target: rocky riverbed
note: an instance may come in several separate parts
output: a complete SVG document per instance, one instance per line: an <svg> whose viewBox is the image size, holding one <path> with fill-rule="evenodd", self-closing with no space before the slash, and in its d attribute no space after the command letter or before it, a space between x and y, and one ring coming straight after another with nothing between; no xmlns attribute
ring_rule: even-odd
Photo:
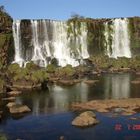
<svg viewBox="0 0 140 140"><path fill-rule="evenodd" d="M100 100L94 100L84 103L73 103L72 105L72 109L75 110L94 110L98 112L101 112L106 113L111 111L118 112L122 115L131 115L135 114L139 109L140 111L140 98L130 98L128 99L119 99L115 100L117 99Z"/></svg>

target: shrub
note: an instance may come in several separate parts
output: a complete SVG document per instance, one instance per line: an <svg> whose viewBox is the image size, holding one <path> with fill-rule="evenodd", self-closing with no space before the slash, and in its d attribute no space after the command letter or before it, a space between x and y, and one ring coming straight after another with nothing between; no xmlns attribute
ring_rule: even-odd
<svg viewBox="0 0 140 140"><path fill-rule="evenodd" d="M46 67L48 73L54 73L56 69L56 67L52 64L47 65L47 69Z"/></svg>
<svg viewBox="0 0 140 140"><path fill-rule="evenodd" d="M60 68L56 70L56 74L63 77L70 77L74 75L75 74L75 70L71 65L67 65L67 66Z"/></svg>
<svg viewBox="0 0 140 140"><path fill-rule="evenodd" d="M48 79L48 74L43 70L37 70L39 71L35 71L32 73L30 79L31 77L31 82L32 80L35 84L36 83L42 82Z"/></svg>
<svg viewBox="0 0 140 140"><path fill-rule="evenodd" d="M32 62L28 62L26 65L26 68L30 71L39 69L39 66L38 66L31 61Z"/></svg>
<svg viewBox="0 0 140 140"><path fill-rule="evenodd" d="M8 71L10 74L14 74L19 73L20 69L20 66L16 63L14 63L10 65L9 64Z"/></svg>

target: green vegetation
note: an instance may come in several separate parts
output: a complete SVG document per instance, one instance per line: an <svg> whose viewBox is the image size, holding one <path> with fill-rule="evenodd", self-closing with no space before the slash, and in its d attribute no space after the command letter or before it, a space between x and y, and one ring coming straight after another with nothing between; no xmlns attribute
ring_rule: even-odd
<svg viewBox="0 0 140 140"><path fill-rule="evenodd" d="M107 56L98 55L98 56L91 57L91 59L93 63L94 65L95 63L96 68L99 68L104 69L112 67L117 69L122 68L126 68L139 69L140 67L140 57L134 57L130 59L131 58L126 58L124 57L116 59L112 58L110 58Z"/></svg>
<svg viewBox="0 0 140 140"><path fill-rule="evenodd" d="M0 79L0 93L3 93L4 91L5 84L4 80Z"/></svg>
<svg viewBox="0 0 140 140"><path fill-rule="evenodd" d="M75 73L76 72L74 68L70 65L66 65L68 66L57 68L59 69L56 69L55 73L57 76L65 78L66 77L72 77Z"/></svg>
<svg viewBox="0 0 140 140"><path fill-rule="evenodd" d="M47 68L46 69L48 73L54 73L56 69L56 66L52 64L47 65Z"/></svg>
<svg viewBox="0 0 140 140"><path fill-rule="evenodd" d="M12 81L24 81L33 82L35 84L43 82L47 80L48 79L48 75L46 71L47 70L41 69L33 69L38 67L37 66L31 62L32 63L26 64L28 65L24 68L20 68L18 64L14 63L16 64L11 64L8 68L8 72L9 76L14 80Z"/></svg>

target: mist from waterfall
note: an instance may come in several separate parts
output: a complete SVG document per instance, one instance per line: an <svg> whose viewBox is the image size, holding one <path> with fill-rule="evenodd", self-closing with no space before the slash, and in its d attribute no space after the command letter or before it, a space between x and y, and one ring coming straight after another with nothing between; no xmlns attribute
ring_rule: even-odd
<svg viewBox="0 0 140 140"><path fill-rule="evenodd" d="M105 23L105 32L104 36L105 34L106 46L106 52L107 50L106 54L110 57L114 58L123 57L131 58L130 41L128 26L129 22L128 19L124 18L125 19L118 18L120 19L114 19L112 20L112 24L110 25L107 23ZM112 40L112 42L109 41Z"/></svg>

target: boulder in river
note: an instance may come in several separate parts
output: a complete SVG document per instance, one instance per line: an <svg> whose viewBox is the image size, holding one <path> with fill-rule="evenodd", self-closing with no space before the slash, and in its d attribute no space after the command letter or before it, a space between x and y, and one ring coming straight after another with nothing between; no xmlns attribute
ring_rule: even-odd
<svg viewBox="0 0 140 140"><path fill-rule="evenodd" d="M16 102L11 102L7 104L7 106L9 109L10 113L14 114L25 113L32 111L31 110L28 106L24 105L20 105L15 103Z"/></svg>
<svg viewBox="0 0 140 140"><path fill-rule="evenodd" d="M10 109L9 107L10 113L14 114L23 113L25 113L32 111L31 110L28 106L24 105L14 105L16 106L12 106Z"/></svg>
<svg viewBox="0 0 140 140"><path fill-rule="evenodd" d="M82 113L72 121L72 125L80 127L86 127L94 125L99 123L100 122L96 119L96 115L91 111L87 111L87 112Z"/></svg>

